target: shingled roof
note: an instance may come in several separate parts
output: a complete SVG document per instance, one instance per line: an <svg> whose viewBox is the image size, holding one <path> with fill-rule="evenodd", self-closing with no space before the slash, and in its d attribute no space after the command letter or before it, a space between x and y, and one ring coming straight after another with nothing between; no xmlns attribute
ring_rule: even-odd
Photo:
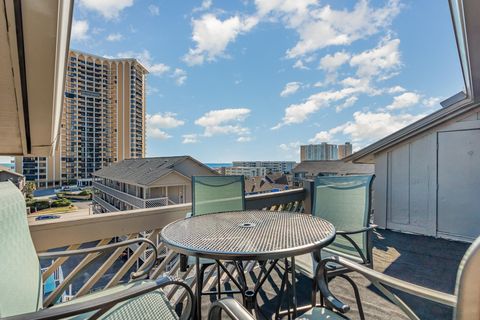
<svg viewBox="0 0 480 320"><path fill-rule="evenodd" d="M190 160L206 168L213 173L217 174L216 172L197 160L189 156L173 156L171 157L158 157L123 160L101 169L91 174L95 177L105 178L126 183L140 185L149 185L153 183L163 176L174 171L184 175L186 175L175 166L186 160Z"/></svg>

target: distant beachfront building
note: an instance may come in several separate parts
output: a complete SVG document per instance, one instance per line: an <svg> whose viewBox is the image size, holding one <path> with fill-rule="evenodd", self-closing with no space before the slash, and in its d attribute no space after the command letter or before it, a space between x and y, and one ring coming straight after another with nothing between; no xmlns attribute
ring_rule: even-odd
<svg viewBox="0 0 480 320"><path fill-rule="evenodd" d="M16 157L16 171L26 176L27 181L34 181L40 188L66 184L91 185L91 173L115 162L131 158L140 158L145 156L145 100L146 92L145 79L148 72L136 59L110 59L77 51L69 51L59 140L53 156L45 157Z"/></svg>
<svg viewBox="0 0 480 320"><path fill-rule="evenodd" d="M265 176L267 173L267 168L263 167L224 167L224 174L227 175L243 175L248 178L258 176Z"/></svg>
<svg viewBox="0 0 480 320"><path fill-rule="evenodd" d="M14 183L22 192L25 185L25 177L22 175L11 170L10 168L0 165L0 182L10 181Z"/></svg>
<svg viewBox="0 0 480 320"><path fill-rule="evenodd" d="M265 173L274 173L278 172L283 173L290 173L297 163L294 161L233 161L233 167L241 167L262 168L266 168L267 172Z"/></svg>
<svg viewBox="0 0 480 320"><path fill-rule="evenodd" d="M93 185L94 192L93 201L95 213L99 213L165 206L175 204L187 203L192 201L191 186L191 177L198 175L218 175L215 171L197 160L189 156L177 156L173 157L159 157L123 160L97 171L92 174L94 178Z"/></svg>
<svg viewBox="0 0 480 320"><path fill-rule="evenodd" d="M347 142L343 145L329 144L324 142L324 143L319 144L301 145L300 150L301 161L318 160L338 160L344 158L352 153L352 147L351 143Z"/></svg>

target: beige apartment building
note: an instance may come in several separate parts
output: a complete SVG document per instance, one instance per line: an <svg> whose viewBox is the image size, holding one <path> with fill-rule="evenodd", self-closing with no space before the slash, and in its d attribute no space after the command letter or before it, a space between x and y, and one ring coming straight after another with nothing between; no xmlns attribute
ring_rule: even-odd
<svg viewBox="0 0 480 320"><path fill-rule="evenodd" d="M147 69L134 59L111 59L76 51L69 51L61 120L60 136L54 154L48 157L15 157L16 172L25 175L27 181L35 181L40 188L67 184L90 185L92 173L114 162L132 158L140 158L145 156L145 105Z"/></svg>
<svg viewBox="0 0 480 320"><path fill-rule="evenodd" d="M337 160L342 159L352 154L352 147L351 143L347 142L342 145L330 144L323 142L324 143L317 144L301 145L300 150L300 155L301 161L324 160Z"/></svg>

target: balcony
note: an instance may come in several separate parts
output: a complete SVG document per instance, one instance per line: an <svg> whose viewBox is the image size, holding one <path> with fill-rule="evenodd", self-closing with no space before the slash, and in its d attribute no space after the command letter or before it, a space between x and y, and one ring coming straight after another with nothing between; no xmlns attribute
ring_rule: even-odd
<svg viewBox="0 0 480 320"><path fill-rule="evenodd" d="M94 181L92 184L93 187L117 199L118 201L123 202L135 208L151 208L165 206L169 204L175 204L166 197L162 197L149 199L143 199L132 195L125 192L120 191L110 187ZM93 202L97 201L98 197L94 195ZM113 211L117 211L117 209ZM102 205L101 203L98 204Z"/></svg>
<svg viewBox="0 0 480 320"><path fill-rule="evenodd" d="M163 243L158 240L159 231L169 223L182 218L191 210L191 203L148 209L134 210L74 218L68 218L51 221L36 221L30 223L30 230L37 252L67 247L71 249L103 245L114 241L119 238L131 239L142 235L157 243L159 255L155 266L149 275L154 279L165 274L174 275L186 281L194 289L197 284L194 266L189 266L186 271L181 272L178 254L167 249ZM382 230L375 232L374 245L374 269L400 278L406 281L453 294L457 267L468 245L463 243L405 234ZM143 244L129 249L128 259L121 259L124 254L123 249L117 250L95 262L84 271L82 279L76 280L77 271L80 267L91 263L96 257L93 253L80 258L60 258L44 266L46 270L43 274L44 281L62 266L64 280L44 301L45 306L51 304L72 283L72 296L79 297L93 291L109 288L128 280L129 272L135 264L143 265L155 258L148 251ZM295 189L273 193L250 196L246 197L246 208L276 211L282 210L308 213L312 207L308 189ZM356 282L360 289L366 315L368 319L384 319L389 318L404 319L399 309L389 302L361 276L353 275L352 279ZM398 294L423 319L442 319L451 317L452 308L420 300L406 294ZM273 316L280 288L282 270L275 269L272 273L259 297L259 304L266 316ZM335 294L353 309L347 314L355 319L358 315L351 288L343 279L333 279L332 286ZM308 278L297 275L298 304L303 305L310 303L310 290L312 283ZM218 276L215 268L211 267L207 270L203 284L204 290L215 288ZM247 282L255 282L259 269L258 264L252 262L245 265ZM175 303L180 302L185 298L185 294L179 294L173 287L166 291L167 296ZM215 296L202 298L202 308L204 317ZM225 275L221 274L221 284L227 288L233 286Z"/></svg>

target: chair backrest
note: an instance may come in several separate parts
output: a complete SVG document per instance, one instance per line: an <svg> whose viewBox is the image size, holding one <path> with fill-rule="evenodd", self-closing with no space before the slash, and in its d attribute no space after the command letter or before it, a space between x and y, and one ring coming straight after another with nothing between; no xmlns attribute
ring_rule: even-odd
<svg viewBox="0 0 480 320"><path fill-rule="evenodd" d="M470 246L460 264L457 279L456 295L457 297L457 305L455 311L455 319L457 320L480 319L480 236Z"/></svg>
<svg viewBox="0 0 480 320"><path fill-rule="evenodd" d="M351 231L361 229L370 226L371 210L371 203L372 183L375 175L356 175L354 176L326 176L316 177L313 210L314 215L325 219L332 223L338 231ZM341 236L337 236L335 240L327 249L343 255L360 258L358 252L350 242ZM371 250L369 250L369 241L366 231L361 233L350 235L360 249L367 260L371 262Z"/></svg>
<svg viewBox="0 0 480 320"><path fill-rule="evenodd" d="M244 176L192 176L192 215L200 215L218 212L235 211L241 211L245 210Z"/></svg>
<svg viewBox="0 0 480 320"><path fill-rule="evenodd" d="M39 262L31 237L27 220L25 199L17 187L12 182L0 182L0 317L3 317L36 311L40 309L42 305L42 280Z"/></svg>

